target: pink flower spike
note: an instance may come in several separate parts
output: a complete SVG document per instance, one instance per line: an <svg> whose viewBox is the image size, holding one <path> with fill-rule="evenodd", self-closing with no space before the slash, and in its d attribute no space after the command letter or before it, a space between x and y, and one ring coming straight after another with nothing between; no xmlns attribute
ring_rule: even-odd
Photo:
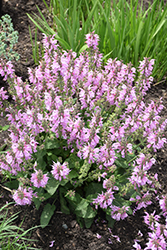
<svg viewBox="0 0 167 250"><path fill-rule="evenodd" d="M36 169L36 172L31 174L31 181L35 187L39 188L41 187L45 187L49 178L48 176L47 178L47 174L42 174L44 173L40 170L37 171Z"/></svg>
<svg viewBox="0 0 167 250"><path fill-rule="evenodd" d="M93 32L86 35L86 43L90 49L90 47L93 47L94 50L96 50L98 45L99 37L97 34L94 34L94 30Z"/></svg>
<svg viewBox="0 0 167 250"><path fill-rule="evenodd" d="M53 170L51 172L55 179L61 181L63 176L63 179L66 179L67 175L69 174L70 170L67 166L69 165L67 164L69 163L65 162L62 164L60 164L60 162L55 163L54 161L52 168L53 166Z"/></svg>
<svg viewBox="0 0 167 250"><path fill-rule="evenodd" d="M27 192L27 189L21 186L19 186L19 187L15 192L13 195L13 198L18 205L25 205L29 204L30 206L33 196L33 191L30 187Z"/></svg>
<svg viewBox="0 0 167 250"><path fill-rule="evenodd" d="M165 216L167 215L167 195L161 197L163 198L159 200L159 204L161 209L162 209L164 217Z"/></svg>

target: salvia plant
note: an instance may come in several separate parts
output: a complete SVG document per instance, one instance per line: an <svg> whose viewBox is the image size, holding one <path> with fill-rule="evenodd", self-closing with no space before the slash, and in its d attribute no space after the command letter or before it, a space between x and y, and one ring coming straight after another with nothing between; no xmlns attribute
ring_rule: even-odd
<svg viewBox="0 0 167 250"><path fill-rule="evenodd" d="M10 17L7 13L6 15L2 16L0 22L0 58L3 58L7 60L7 61L12 60L17 60L19 59L19 55L16 51L15 53L14 47L18 41L18 32L14 30L11 18Z"/></svg>
<svg viewBox="0 0 167 250"><path fill-rule="evenodd" d="M144 98L153 80L151 76L154 61L147 58L141 61L138 69L134 68L131 64L125 65L121 61L109 59L103 67L102 56L98 49L98 36L93 32L86 35L86 43L88 48L77 57L75 51L63 51L54 37L48 37L44 35L43 44L45 52L40 64L34 69L29 69L29 81L23 82L21 78L16 76L11 62L5 63L1 58L0 65L0 73L9 82L9 93L13 99L13 104L8 105L8 94L2 87L0 91L1 103L1 110L10 123L9 148L6 152L0 155L0 170L3 175L10 178L11 183L17 180L17 186L13 192L13 198L18 205L25 205L34 202L37 209L44 200L53 201L46 204L41 215L41 223L43 227L47 226L56 208L55 201L59 199L62 212L67 214L74 212L78 221L81 226L90 227L99 209L104 211L110 226L113 226L114 222L125 218L138 210L151 204L151 199L160 186L157 174L152 175L149 170L156 161L153 155L156 151L163 147L166 140L163 135L167 120L160 118L160 113L163 108L162 99L145 104ZM165 202L164 213L167 207Z"/></svg>

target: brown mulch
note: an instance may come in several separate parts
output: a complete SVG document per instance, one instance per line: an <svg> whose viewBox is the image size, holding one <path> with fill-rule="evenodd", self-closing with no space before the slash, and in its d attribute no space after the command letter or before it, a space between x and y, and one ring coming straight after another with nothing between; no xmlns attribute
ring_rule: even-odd
<svg viewBox="0 0 167 250"><path fill-rule="evenodd" d="M103 221L103 215L99 214L98 222L94 223L90 229L80 228L76 220L75 215L66 215L61 213L59 203L57 202L56 207L56 211L53 216L48 227L44 228L45 229L39 228L32 231L31 239L39 240L32 245L35 247L42 250L55 249L61 250L65 249L72 250L82 250L86 249L97 250L129 250L133 248L134 241L137 237L139 229L144 235L141 239L141 243L144 248L146 241L148 229L143 221L144 210L138 211L134 216L130 216L123 221L116 222L112 230L112 234L120 236L121 243L112 237L108 229L107 223ZM36 6L37 4L41 10L46 10L45 6L42 0L4 0L2 14L9 14L13 21L14 27L19 33L19 41L16 47L17 52L20 54L20 60L17 62L15 67L17 75L26 79L28 75L27 72L27 67L35 67L32 57L32 49L30 39L28 26L30 26L34 36L35 27L25 13L38 13ZM28 206L10 206L10 215L19 211L21 212L15 222L18 226L24 220L22 227L26 229L40 224L40 215L44 204L37 211L33 204ZM152 169L152 173L158 173L163 192L166 193L167 189L166 181L167 179L167 145L161 151L157 152L157 163ZM162 115L167 118L167 84L163 82L152 87L147 96L147 100L153 100L162 97L164 101L165 108ZM12 201L10 192L1 187L0 188L0 208L7 202ZM155 201L154 201L152 205L148 207L149 212L160 209ZM4 140L7 136L7 132L0 133L0 147L4 142ZM6 121L2 118L0 118L0 125L5 125ZM40 43L42 36L38 31L38 40ZM0 87L7 84L0 79ZM52 248L48 247L51 241L55 241ZM108 243L109 237L112 241L112 245ZM102 236L99 240L97 237L97 233Z"/></svg>

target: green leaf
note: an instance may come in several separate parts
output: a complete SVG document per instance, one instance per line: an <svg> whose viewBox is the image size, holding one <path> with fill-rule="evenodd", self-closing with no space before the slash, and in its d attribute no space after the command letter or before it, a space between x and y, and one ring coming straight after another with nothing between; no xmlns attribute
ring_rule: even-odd
<svg viewBox="0 0 167 250"><path fill-rule="evenodd" d="M0 147L0 153L4 153L5 152L4 149L6 148L7 144L6 143L4 144Z"/></svg>
<svg viewBox="0 0 167 250"><path fill-rule="evenodd" d="M109 228L113 228L115 221L111 216L111 215L106 214L106 219L108 222L108 226Z"/></svg>
<svg viewBox="0 0 167 250"><path fill-rule="evenodd" d="M97 212L94 208L89 205L87 208L86 213L84 218L89 218L87 219L94 218L96 216Z"/></svg>
<svg viewBox="0 0 167 250"><path fill-rule="evenodd" d="M70 155L66 160L66 162L68 162L70 170L71 169L76 168L76 163L78 163L78 169L80 169L80 165L81 159L79 157L78 158L76 154L70 154Z"/></svg>
<svg viewBox="0 0 167 250"><path fill-rule="evenodd" d="M91 182L89 185L84 188L84 189L86 193L86 197L88 197L88 196L93 194L94 195L102 192L103 188L101 183L99 183Z"/></svg>
<svg viewBox="0 0 167 250"><path fill-rule="evenodd" d="M84 219L85 225L86 228L90 228L93 222L94 222L94 218L86 218Z"/></svg>
<svg viewBox="0 0 167 250"><path fill-rule="evenodd" d="M115 164L117 167L124 168L124 169L129 168L129 166L127 162L124 158L119 157L119 158L115 160Z"/></svg>
<svg viewBox="0 0 167 250"><path fill-rule="evenodd" d="M51 177L48 181L48 182L45 189L46 189L49 194L52 195L55 193L59 186L60 185L60 181L55 179L53 178L55 177Z"/></svg>
<svg viewBox="0 0 167 250"><path fill-rule="evenodd" d="M91 202L95 199L97 198L98 194L97 193L95 194L91 194L87 196L86 197L87 201L88 199L90 203Z"/></svg>
<svg viewBox="0 0 167 250"><path fill-rule="evenodd" d="M47 165L44 159L44 157L46 154L46 150L44 149L39 149L38 147L37 152L36 154L35 154L38 165L37 168L39 165L39 169L41 169L43 171Z"/></svg>
<svg viewBox="0 0 167 250"><path fill-rule="evenodd" d="M129 207L128 212L129 215L132 215L133 213L132 209Z"/></svg>
<svg viewBox="0 0 167 250"><path fill-rule="evenodd" d="M8 125L6 125L2 127L3 132L4 131L8 130L10 126Z"/></svg>
<svg viewBox="0 0 167 250"><path fill-rule="evenodd" d="M83 218L79 217L81 216L76 216L77 221L80 227L83 228L84 226L84 222Z"/></svg>
<svg viewBox="0 0 167 250"><path fill-rule="evenodd" d="M39 198L35 198L34 196L33 201L34 203L37 210L38 210L41 204L41 200L40 202Z"/></svg>
<svg viewBox="0 0 167 250"><path fill-rule="evenodd" d="M54 162L57 162L58 161L58 157L56 155L52 154L51 157Z"/></svg>
<svg viewBox="0 0 167 250"><path fill-rule="evenodd" d="M45 205L45 206L41 215L40 222L42 228L46 227L49 223L50 220L54 213L56 207L54 206L56 205L52 205L48 203Z"/></svg>
<svg viewBox="0 0 167 250"><path fill-rule="evenodd" d="M115 194L115 199L114 199L112 204L121 208L121 207L125 206L127 206L125 207L130 206L131 202L128 200L126 200L121 197L120 196L119 194Z"/></svg>
<svg viewBox="0 0 167 250"><path fill-rule="evenodd" d="M78 171L76 171L73 169L72 169L69 174L68 177L71 179L78 177L79 174L76 172Z"/></svg>
<svg viewBox="0 0 167 250"><path fill-rule="evenodd" d="M82 197L77 193L75 193L75 196L71 196L67 195L65 196L67 199L70 205L70 210L73 211L75 210L78 204L79 204L82 199Z"/></svg>
<svg viewBox="0 0 167 250"><path fill-rule="evenodd" d="M81 217L84 218L94 218L96 216L97 212L96 210L95 210L90 206L88 201L84 199L82 199L80 203L77 206L75 210L76 215Z"/></svg>
<svg viewBox="0 0 167 250"><path fill-rule="evenodd" d="M64 197L64 194L66 190L64 188L60 188L60 200L61 208L61 212L66 214L70 214L70 211L68 207L67 208L67 203Z"/></svg>
<svg viewBox="0 0 167 250"><path fill-rule="evenodd" d="M4 187L5 186L11 189L18 189L19 185L19 184L18 180L14 180L4 183Z"/></svg>
<svg viewBox="0 0 167 250"><path fill-rule="evenodd" d="M79 211L84 209L85 211L88 205L89 205L88 201L87 201L84 199L81 200L81 201L77 206L75 210L75 211Z"/></svg>
<svg viewBox="0 0 167 250"><path fill-rule="evenodd" d="M65 179L63 179L60 181L59 182L61 186L65 186L69 181L67 178Z"/></svg>
<svg viewBox="0 0 167 250"><path fill-rule="evenodd" d="M52 156L52 152L47 152L47 154L49 157Z"/></svg>
<svg viewBox="0 0 167 250"><path fill-rule="evenodd" d="M47 149L51 149L60 148L61 145L60 144L57 140L50 140L45 143L45 148Z"/></svg>
<svg viewBox="0 0 167 250"><path fill-rule="evenodd" d="M81 53L87 49L88 47L88 45L86 44L84 45L80 48L80 49L78 53L80 54Z"/></svg>

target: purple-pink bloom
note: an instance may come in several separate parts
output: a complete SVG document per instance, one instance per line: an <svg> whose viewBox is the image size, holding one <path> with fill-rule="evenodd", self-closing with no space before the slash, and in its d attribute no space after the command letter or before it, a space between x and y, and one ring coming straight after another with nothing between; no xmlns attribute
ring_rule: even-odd
<svg viewBox="0 0 167 250"><path fill-rule="evenodd" d="M119 221L121 219L123 220L124 219L129 215L125 212L130 208L128 207L124 207L126 206L121 207L121 208L114 205L112 205L110 206L112 211L111 212L111 217L116 220Z"/></svg>
<svg viewBox="0 0 167 250"><path fill-rule="evenodd" d="M166 217L167 211L167 195L161 197L163 198L159 200L159 204L161 209L162 209L164 217L165 215Z"/></svg>
<svg viewBox="0 0 167 250"><path fill-rule="evenodd" d="M96 236L99 240L101 237L102 236L97 233Z"/></svg>
<svg viewBox="0 0 167 250"><path fill-rule="evenodd" d="M154 233L148 233L149 237L149 241L145 244L148 246L144 249L147 250L166 250L166 246L167 246L164 236L162 234L159 236L155 235L157 234L153 232Z"/></svg>
<svg viewBox="0 0 167 250"><path fill-rule="evenodd" d="M94 34L94 30L93 32L86 35L86 43L90 49L90 47L93 47L94 50L96 50L98 45L99 37L97 34Z"/></svg>
<svg viewBox="0 0 167 250"><path fill-rule="evenodd" d="M113 201L113 199L115 199L113 195L114 192L110 189L108 190L106 191L108 192L103 193L102 191L102 194L98 194L98 196L96 199L95 198L93 202L95 205L96 210L98 208L98 204L101 208L106 209L107 209L107 207L111 205Z"/></svg>
<svg viewBox="0 0 167 250"><path fill-rule="evenodd" d="M136 243L132 246L137 250L142 250L141 246L137 243L137 241L134 242Z"/></svg>
<svg viewBox="0 0 167 250"><path fill-rule="evenodd" d="M45 187L49 178L47 175L48 174L42 174L44 173L40 170L37 171L36 169L35 173L32 173L31 176L31 181L35 187L39 188L41 187Z"/></svg>
<svg viewBox="0 0 167 250"><path fill-rule="evenodd" d="M49 247L53 247L55 240L51 241L50 240L50 244Z"/></svg>
<svg viewBox="0 0 167 250"><path fill-rule="evenodd" d="M63 176L63 179L66 179L67 175L69 174L70 170L68 167L68 163L66 162L65 162L62 164L60 164L60 162L55 163L54 161L52 168L53 168L51 172L55 179L61 181Z"/></svg>
<svg viewBox="0 0 167 250"><path fill-rule="evenodd" d="M108 240L108 244L113 244L111 239L109 237Z"/></svg>
<svg viewBox="0 0 167 250"><path fill-rule="evenodd" d="M13 198L18 205L24 205L31 204L31 203L33 196L33 190L30 188L29 187L27 192L27 189L22 186L18 186L20 187L14 192L13 197Z"/></svg>
<svg viewBox="0 0 167 250"><path fill-rule="evenodd" d="M148 225L151 230L154 230L155 228L155 222L158 222L160 218L160 216L159 215L155 215L155 211L156 212L155 210L152 214L147 214L149 213L145 212L146 215L144 217L144 222Z"/></svg>

